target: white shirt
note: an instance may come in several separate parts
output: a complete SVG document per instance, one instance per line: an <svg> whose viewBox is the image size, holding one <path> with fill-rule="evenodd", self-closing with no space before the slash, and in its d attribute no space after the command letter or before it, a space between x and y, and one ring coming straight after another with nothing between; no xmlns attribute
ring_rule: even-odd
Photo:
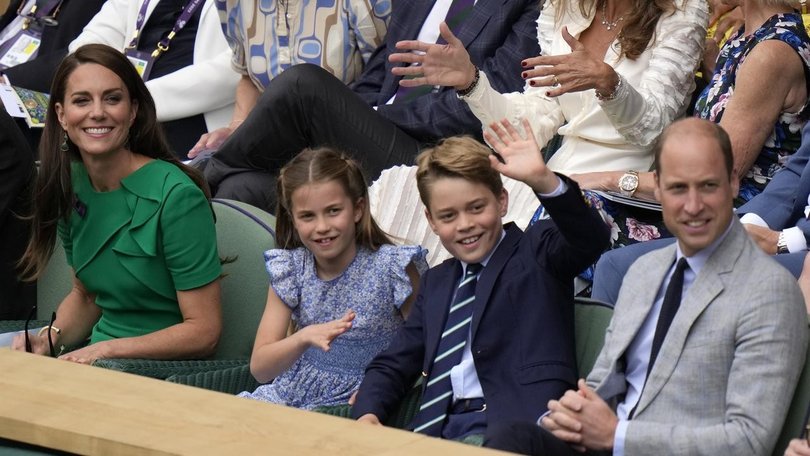
<svg viewBox="0 0 810 456"><path fill-rule="evenodd" d="M656 27L651 45L635 60L619 57L617 40L612 44L606 53L604 61L613 67L624 81L614 100L603 102L597 100L593 89L563 95L554 99L544 96L548 88L525 85L523 93L500 94L491 87L485 73L471 94L463 98L484 127L505 117L521 131L521 118L528 118L539 145L544 145L557 133L563 135L563 144L547 163L552 170L566 174L601 171L632 170L649 171L653 160L651 147L662 130L685 111L694 87L694 72L701 58L709 14L707 3L701 0L687 0L684 6L670 15L662 15ZM562 26L566 25L573 36L578 37L591 23L596 13L595 8L588 17L582 17L577 2L572 2L559 21L555 20L557 2L546 1L538 20L538 40L544 55L558 55L570 53L570 48L561 36Z"/></svg>
<svg viewBox="0 0 810 456"><path fill-rule="evenodd" d="M784 236L788 250L791 253L803 251L808 249L806 238L803 231L797 226L792 227L781 230ZM755 225L770 229L772 229L760 216L752 212L750 212L743 215L740 219L741 223ZM805 218L810 214L810 194L808 197L808 204L805 208Z"/></svg>

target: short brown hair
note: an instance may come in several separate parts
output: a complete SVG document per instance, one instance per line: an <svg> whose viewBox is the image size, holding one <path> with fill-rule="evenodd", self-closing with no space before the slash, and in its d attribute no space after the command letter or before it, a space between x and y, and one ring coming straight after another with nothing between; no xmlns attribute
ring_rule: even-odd
<svg viewBox="0 0 810 456"><path fill-rule="evenodd" d="M429 211L430 190L435 181L441 178L460 178L471 182L483 184L497 196L503 191L503 184L499 173L491 167L489 156L491 152L489 148L471 137L465 136L457 136L445 139L438 143L435 147L427 149L420 153L416 159L418 169L416 175L418 190L422 201Z"/></svg>

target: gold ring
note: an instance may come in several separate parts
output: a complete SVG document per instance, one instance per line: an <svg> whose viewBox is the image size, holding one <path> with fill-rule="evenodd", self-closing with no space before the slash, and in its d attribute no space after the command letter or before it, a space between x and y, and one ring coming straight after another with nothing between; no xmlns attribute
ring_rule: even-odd
<svg viewBox="0 0 810 456"><path fill-rule="evenodd" d="M556 75L553 75L553 81L555 86L559 86L561 85Z"/></svg>

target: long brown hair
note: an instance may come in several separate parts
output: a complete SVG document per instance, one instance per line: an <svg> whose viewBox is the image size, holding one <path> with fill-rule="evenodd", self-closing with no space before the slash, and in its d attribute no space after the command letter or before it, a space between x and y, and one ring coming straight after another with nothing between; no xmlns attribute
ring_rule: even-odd
<svg viewBox="0 0 810 456"><path fill-rule="evenodd" d="M313 149L305 149L281 169L277 183L276 239L280 249L294 249L303 245L294 227L292 210L292 195L294 191L308 184L337 181L342 187L354 205L362 199L366 204L360 220L355 226L355 239L357 244L372 250L377 250L382 244L392 244L391 240L377 224L371 215L367 184L362 171L358 164L345 154L327 146Z"/></svg>
<svg viewBox="0 0 810 456"><path fill-rule="evenodd" d="M624 25L617 38L621 49L621 54L631 60L635 60L646 50L653 38L656 27L661 16L665 14L672 14L678 7L675 0L633 0L631 8L624 16ZM584 17L589 17L594 10L607 0L549 0L557 5L557 20L560 20L564 8L573 8L574 1L578 3L579 10Z"/></svg>
<svg viewBox="0 0 810 456"><path fill-rule="evenodd" d="M44 129L39 148L40 168L34 190L31 237L25 252L19 263L22 279L35 280L43 271L52 254L55 243L57 226L60 220L67 221L74 204L74 197L71 180L71 162L81 162L81 157L76 146L67 138L67 153L60 149L66 134L57 120L56 103L64 105L68 81L72 73L81 65L91 63L105 67L117 75L125 86L132 102L138 104L136 117L129 131L128 148L134 152L152 158L167 161L179 167L210 199L210 194L207 185L199 172L184 165L171 153L163 132L157 121L154 101L143 81L127 58L120 52L108 46L99 44L88 44L79 48L63 60L54 75Z"/></svg>

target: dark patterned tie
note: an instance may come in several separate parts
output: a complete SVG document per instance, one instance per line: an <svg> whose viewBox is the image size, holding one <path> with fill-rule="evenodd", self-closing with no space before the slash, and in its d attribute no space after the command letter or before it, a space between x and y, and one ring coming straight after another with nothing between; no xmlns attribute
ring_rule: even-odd
<svg viewBox="0 0 810 456"><path fill-rule="evenodd" d="M455 298L449 309L444 331L439 342L436 356L433 361L429 377L421 400L421 404L413 423L414 431L433 436L439 437L452 400L452 385L450 377L450 370L461 361L463 350L466 343L472 317L477 275L483 267L479 264L468 264L465 274L458 286Z"/></svg>
<svg viewBox="0 0 810 456"><path fill-rule="evenodd" d="M679 308L682 295L684 279L684 272L689 266L685 257L682 257L677 263L675 271L671 277L665 293L654 336L652 346L647 372L648 378L659 352L668 330Z"/></svg>
<svg viewBox="0 0 810 456"><path fill-rule="evenodd" d="M446 16L445 21L454 35L457 35L460 25L468 18L475 4L475 0L453 0ZM408 102L413 100L432 91L435 87L427 85L413 87L408 87L398 86L394 103ZM436 43L439 44L447 44L443 37L439 36Z"/></svg>

